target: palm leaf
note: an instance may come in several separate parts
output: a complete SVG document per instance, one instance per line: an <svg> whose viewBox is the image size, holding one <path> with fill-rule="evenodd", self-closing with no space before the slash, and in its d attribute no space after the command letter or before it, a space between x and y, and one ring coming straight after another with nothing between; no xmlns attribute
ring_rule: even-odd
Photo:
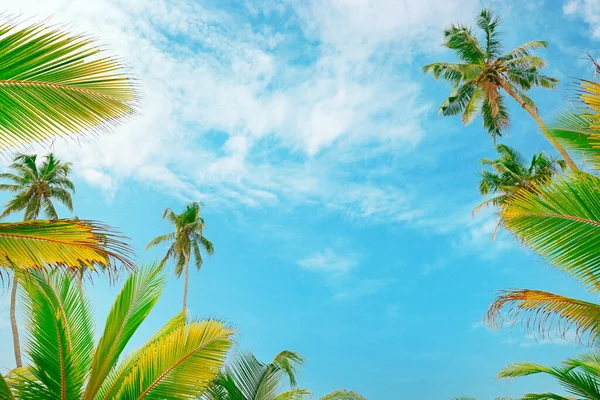
<svg viewBox="0 0 600 400"><path fill-rule="evenodd" d="M143 269L129 276L114 304L107 318L104 331L95 351L93 365L85 392L84 399L92 399L117 361L123 350L137 329L147 316L162 293L165 281L160 264Z"/></svg>
<svg viewBox="0 0 600 400"><path fill-rule="evenodd" d="M0 264L4 270L18 264L22 269L41 269L48 265L69 268L88 267L92 269L98 267L110 273L115 262L119 262L129 269L133 269L134 265L130 259L132 255L132 249L112 229L93 221L69 220L58 220L54 221L31 221L20 223L0 223Z"/></svg>
<svg viewBox="0 0 600 400"><path fill-rule="evenodd" d="M37 398L58 399L71 399L80 398L84 382L92 360L93 338L93 319L89 302L82 298L78 289L67 274L57 271L46 276L39 273L30 274L20 279L26 294L24 304L26 312L29 337L27 349L33 364L30 371L37 381L43 384L45 390L38 393Z"/></svg>
<svg viewBox="0 0 600 400"><path fill-rule="evenodd" d="M500 22L499 18L491 11L484 9L481 13L477 20L477 25L486 33L486 59L493 59L499 56L502 49L501 43L499 39L500 34L496 30Z"/></svg>
<svg viewBox="0 0 600 400"><path fill-rule="evenodd" d="M312 398L312 394L309 390L303 389L293 389L288 391L281 393L270 399L275 400L302 400L306 399L309 400Z"/></svg>
<svg viewBox="0 0 600 400"><path fill-rule="evenodd" d="M16 400L16 399L4 377L0 374L0 400Z"/></svg>
<svg viewBox="0 0 600 400"><path fill-rule="evenodd" d="M459 25L452 25L444 31L445 40L444 45L447 47L456 51L460 59L468 63L476 64L484 62L484 53L477 39L470 28Z"/></svg>
<svg viewBox="0 0 600 400"><path fill-rule="evenodd" d="M233 332L225 327L223 323L215 321L208 320L195 322L182 326L161 338L145 350L138 361L127 374L115 400L138 399L155 400L171 398L189 398L198 397L215 377L219 370L231 345L231 337Z"/></svg>
<svg viewBox="0 0 600 400"><path fill-rule="evenodd" d="M9 21L0 24L0 110L0 150L36 142L48 143L52 137L87 132L96 133L115 125L134 111L136 96L132 80L122 73L122 65L104 53L89 37L71 34L58 27L50 27L37 23L24 27Z"/></svg>
<svg viewBox="0 0 600 400"><path fill-rule="evenodd" d="M543 291L520 289L503 291L491 305L487 315L487 322L494 327L499 327L502 323L502 311L507 311L507 319L511 321L522 321L528 330L533 333L538 333L541 337L545 337L554 331L563 338L569 329L574 328L579 338L586 333L592 341L596 341L600 333L600 306L595 304L566 297Z"/></svg>
<svg viewBox="0 0 600 400"><path fill-rule="evenodd" d="M571 275L594 292L600 291L598 280L600 276L600 252L597 245L600 239L600 179L587 173L574 173L565 177L557 178L554 182L540 187L537 192L521 191L514 195L509 206L501 211L501 215L505 220L505 226L525 243L530 246L552 264Z"/></svg>

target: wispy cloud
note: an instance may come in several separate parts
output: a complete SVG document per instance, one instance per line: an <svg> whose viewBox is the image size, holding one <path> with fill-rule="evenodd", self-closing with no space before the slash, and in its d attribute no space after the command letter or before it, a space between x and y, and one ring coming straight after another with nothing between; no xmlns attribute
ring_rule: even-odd
<svg viewBox="0 0 600 400"><path fill-rule="evenodd" d="M566 0L563 6L563 10L564 14L580 17L582 19L588 24L591 30L591 34L595 39L600 39L600 2L593 0Z"/></svg>
<svg viewBox="0 0 600 400"><path fill-rule="evenodd" d="M340 278L346 276L352 270L358 266L357 255L340 254L336 253L333 249L328 247L309 256L298 261L298 263L302 268L324 274L332 278Z"/></svg>

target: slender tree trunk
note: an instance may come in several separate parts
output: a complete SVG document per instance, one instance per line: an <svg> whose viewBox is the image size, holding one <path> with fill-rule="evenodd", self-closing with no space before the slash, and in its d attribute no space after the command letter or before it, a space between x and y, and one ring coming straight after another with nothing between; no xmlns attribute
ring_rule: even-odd
<svg viewBox="0 0 600 400"><path fill-rule="evenodd" d="M18 368L22 367L22 361L20 341L17 323L16 316L16 299L17 295L18 279L16 273L13 276L13 283L11 292L10 309L10 319L13 337L14 352L15 354L16 367Z"/></svg>
<svg viewBox="0 0 600 400"><path fill-rule="evenodd" d="M535 109L528 104L518 95L517 95L509 84L503 80L500 80L500 84L502 88L522 106L522 108L530 114L538 125L544 135L547 139L556 149L568 165L571 170L575 172L579 172L579 169L564 147L555 139L550 135L547 127L540 117L536 109Z"/></svg>
<svg viewBox="0 0 600 400"><path fill-rule="evenodd" d="M184 282L183 303L183 311L185 312L187 308L187 298L188 290L189 270L189 255L185 253L184 254L185 261Z"/></svg>

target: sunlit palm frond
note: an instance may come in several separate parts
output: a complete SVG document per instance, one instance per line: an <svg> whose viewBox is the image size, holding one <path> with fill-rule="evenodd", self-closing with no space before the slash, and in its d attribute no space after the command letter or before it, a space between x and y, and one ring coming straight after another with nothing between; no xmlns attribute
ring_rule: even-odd
<svg viewBox="0 0 600 400"><path fill-rule="evenodd" d="M501 54L502 48L501 40L499 40L500 34L497 30L500 20L491 10L484 9L477 19L477 25L484 31L486 36L485 47L485 57L489 60L497 58Z"/></svg>
<svg viewBox="0 0 600 400"><path fill-rule="evenodd" d="M596 293L600 288L597 283L600 276L600 252L597 245L600 239L600 179L592 175L584 173L575 173L564 177L555 178L555 181L539 188L537 192L521 191L514 195L509 206L502 210L501 215L505 220L505 226L525 243L530 246L549 262L568 273Z"/></svg>
<svg viewBox="0 0 600 400"><path fill-rule="evenodd" d="M281 393L276 396L271 398L273 400L312 400L312 394L309 390L303 389L293 389L288 391Z"/></svg>
<svg viewBox="0 0 600 400"><path fill-rule="evenodd" d="M10 21L0 23L0 48L2 48L0 78L0 150L36 142L48 143L51 138L76 133L97 132L115 125L134 111L137 96L131 79L123 73L123 67L113 58L109 56L87 36L72 34L60 27L36 23L26 26Z"/></svg>
<svg viewBox="0 0 600 400"><path fill-rule="evenodd" d="M16 398L13 393L2 374L0 374L0 400L16 400Z"/></svg>
<svg viewBox="0 0 600 400"><path fill-rule="evenodd" d="M169 398L191 398L200 396L217 374L231 345L231 337L233 332L222 323L217 321L208 320L189 323L176 329L158 340L144 351L137 362L126 375L119 391L114 400L120 400L139 399L154 400Z"/></svg>
<svg viewBox="0 0 600 400"><path fill-rule="evenodd" d="M163 291L165 280L160 264L144 268L128 277L107 318L104 331L95 350L93 364L85 393L84 399L93 399L107 376L117 362L123 350L141 323L145 320Z"/></svg>
<svg viewBox="0 0 600 400"><path fill-rule="evenodd" d="M487 322L494 327L500 327L505 318L513 323L521 321L529 332L536 334L543 338L552 335L553 332L562 338L572 328L579 338L586 334L592 341L596 341L600 334L600 306L596 304L562 296L543 291L523 289L503 290L490 307L487 316Z"/></svg>
<svg viewBox="0 0 600 400"><path fill-rule="evenodd" d="M468 63L481 63L485 58L484 50L482 49L478 40L470 28L459 25L451 25L450 27L444 30L444 34L445 40L444 45L450 49L455 50L460 59Z"/></svg>
<svg viewBox="0 0 600 400"><path fill-rule="evenodd" d="M83 266L93 269L98 267L102 270L111 272L116 263L121 263L126 269L133 269L134 265L131 259L133 253L131 249L113 229L93 221L71 220L58 220L54 221L31 221L20 223L0 223L0 265L4 270L9 269L16 265L25 270L42 269L48 266L55 266L67 268L79 268Z"/></svg>

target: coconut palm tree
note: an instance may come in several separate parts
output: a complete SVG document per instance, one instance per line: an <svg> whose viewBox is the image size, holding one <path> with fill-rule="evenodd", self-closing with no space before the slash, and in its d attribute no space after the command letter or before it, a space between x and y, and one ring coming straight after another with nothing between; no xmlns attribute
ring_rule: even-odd
<svg viewBox="0 0 600 400"><path fill-rule="evenodd" d="M123 74L121 65L97 46L88 36L71 34L61 27L36 23L24 25L14 18L0 22L0 120L0 152L35 142L48 145L55 137L98 133L119 123L134 112L137 96L132 80ZM43 222L16 224L0 224L0 241L17 247L0 247L1 272L16 268L27 269L54 266L80 267L84 265L108 267L115 258L131 263L120 251L124 250L123 244L101 225L84 221L63 220L49 225ZM26 206L26 217L39 214L39 207L44 206L47 213L56 217L52 203L47 201L37 204L32 200ZM52 196L70 205L69 184L64 182L54 188ZM20 200L16 200L5 212L10 213L21 207ZM13 190L20 191L18 182L14 182ZM103 231L108 234L110 240L105 242ZM81 242L74 242L75 238L86 238ZM17 338L15 348L18 354L19 347ZM21 365L20 356L17 356L17 365ZM64 171L64 165L56 172ZM83 258L74 258L77 253Z"/></svg>
<svg viewBox="0 0 600 400"><path fill-rule="evenodd" d="M38 167L37 155L18 155L9 167L14 173L0 173L0 179L11 181L7 184L0 184L0 191L14 193L13 198L6 204L4 212L0 214L0 218L4 218L14 213L24 211L24 221L37 219L42 209L47 219L54 220L59 219L53 203L54 198L67 207L69 211L73 211L71 192L75 192L75 188L69 177L71 170L71 163L64 163L57 160L51 152ZM16 298L18 282L17 274L15 275L12 284L10 304L10 316L16 363L18 367L22 365L20 342L16 317Z"/></svg>
<svg viewBox="0 0 600 400"><path fill-rule="evenodd" d="M162 293L166 281L159 264L141 269L129 276L108 315L103 333L95 344L93 316L89 300L81 300L80 293L68 274L61 271L30 274L23 284L28 336L27 351L32 364L12 371L5 377L0 376L0 399L107 399L116 400L145 399L185 399L198 398L221 368L231 344L232 331L219 321L211 320L188 321L183 313L176 316L138 349L120 360L123 351L141 324L145 320Z"/></svg>
<svg viewBox="0 0 600 400"><path fill-rule="evenodd" d="M312 399L312 394L309 390L297 388L296 374L298 368L304 363L304 358L295 352L283 351L276 356L271 363L267 364L260 362L251 353L242 353L237 355L232 362L225 367L201 397L201 400L297 400ZM320 400L366 400L362 396L355 392L344 390L336 390L324 396ZM288 391L284 388L289 385ZM288 383L283 382L287 379Z"/></svg>
<svg viewBox="0 0 600 400"><path fill-rule="evenodd" d="M201 249L209 255L214 254L214 247L212 243L204 237L203 233L205 226L205 222L200 213L202 203L196 202L192 202L186 206L186 208L182 213L177 214L168 207L165 211L162 217L174 226L175 231L171 233L158 236L149 243L146 248L147 249L166 242L171 243L163 260L162 265L172 258L175 262L175 275L179 278L183 272L184 276L183 310L185 311L187 306L187 298L189 275L189 264L193 256L195 259L195 265L198 270L202 268L203 261Z"/></svg>
<svg viewBox="0 0 600 400"><path fill-rule="evenodd" d="M496 207L500 210L508 206L512 197L516 193L521 190L534 191L544 184L550 182L553 176L566 168L566 161L548 157L542 152L534 154L528 165L525 159L516 149L500 144L495 147L500 157L494 160L485 158L480 161L483 166L489 166L493 170L485 169L480 173L481 178L479 186L481 196L495 195L479 205L473 210L473 214L483 207L490 206ZM500 217L494 236L499 226L504 222Z"/></svg>
<svg viewBox="0 0 600 400"><path fill-rule="evenodd" d="M549 392L543 393L533 393L527 394L522 397L523 400L570 400L574 397L584 399L600 399L600 355L596 352L590 352L581 355L575 358L570 358L564 361L558 366L551 367L536 363L528 362L522 362L514 363L504 368L498 375L499 378L511 378L542 374L547 375L555 379L568 392L567 396Z"/></svg>
<svg viewBox="0 0 600 400"><path fill-rule="evenodd" d="M42 211L47 219L54 220L59 218L52 200L56 200L66 206L69 211L73 211L71 192L75 193L75 188L69 177L71 172L72 164L68 162L62 162L55 157L53 152L44 157L42 164L38 165L36 155L18 155L9 167L15 173L0 173L0 180L9 180L9 184L0 184L0 191L14 193L13 198L6 204L4 212L0 214L0 218L4 218L12 214L23 211L25 220L36 220Z"/></svg>
<svg viewBox="0 0 600 400"><path fill-rule="evenodd" d="M439 111L444 116L462 115L463 124L470 124L479 113L483 119L484 128L495 140L510 125L510 118L503 92L510 96L530 114L546 137L557 150L573 171L578 168L565 149L553 136L548 134L548 129L538 114L537 105L524 93L533 87L555 88L559 80L540 74L546 63L542 58L532 55L533 51L547 47L547 41L533 41L527 42L504 54L498 27L501 21L491 10L483 10L477 19L477 26L484 31L485 41L481 43L470 27L461 25L452 25L444 31L445 40L444 45L457 53L459 63L437 62L423 67L424 73L431 73L435 79L442 79L452 83L452 93L441 105Z"/></svg>
<svg viewBox="0 0 600 400"><path fill-rule="evenodd" d="M600 202L600 178L594 174L580 171L556 178L536 191L520 191L511 198L510 204L501 211L505 227L549 262L578 281L593 294L600 293ZM555 332L561 336L572 327L579 336L587 335L591 341L596 342L600 337L600 305L540 290L514 289L501 292L488 311L488 323L498 328L504 320L503 313L507 312L511 321L523 321L525 326L534 334L546 335ZM594 163L595 169L600 168L600 152L597 145L600 141L600 84L582 80L580 98L582 102L579 107L564 114L549 132L569 149L583 155L584 159Z"/></svg>

